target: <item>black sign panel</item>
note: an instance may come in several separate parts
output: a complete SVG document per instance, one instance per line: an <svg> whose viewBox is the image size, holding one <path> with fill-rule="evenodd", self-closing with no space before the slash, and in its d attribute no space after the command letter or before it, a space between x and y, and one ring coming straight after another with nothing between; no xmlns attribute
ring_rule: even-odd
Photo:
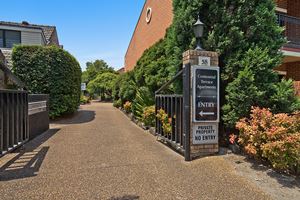
<svg viewBox="0 0 300 200"><path fill-rule="evenodd" d="M194 71L194 98L194 122L217 122L219 119L219 72L218 68L214 67L196 67Z"/></svg>

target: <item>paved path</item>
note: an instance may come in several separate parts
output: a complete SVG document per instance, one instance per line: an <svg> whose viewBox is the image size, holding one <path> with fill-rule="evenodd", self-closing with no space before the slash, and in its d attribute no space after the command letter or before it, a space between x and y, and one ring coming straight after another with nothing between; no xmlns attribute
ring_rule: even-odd
<svg viewBox="0 0 300 200"><path fill-rule="evenodd" d="M140 129L128 120L126 116L110 104L93 103L92 105L83 106L80 112L72 118L57 122L50 131L30 142L18 153L11 154L0 159L0 199L102 199L121 200L152 199L161 200L168 199L172 200L181 199L201 200L210 199L248 199L270 199L261 190L236 174L233 167L221 157L213 157L200 159L189 163L184 162L183 157L174 152L162 144L156 141L156 138Z"/></svg>

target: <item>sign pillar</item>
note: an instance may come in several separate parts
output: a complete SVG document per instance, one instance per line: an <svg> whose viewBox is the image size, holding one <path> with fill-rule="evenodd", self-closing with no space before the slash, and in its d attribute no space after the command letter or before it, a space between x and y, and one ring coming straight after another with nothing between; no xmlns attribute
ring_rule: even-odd
<svg viewBox="0 0 300 200"><path fill-rule="evenodd" d="M211 155L217 153L219 149L218 137L219 133L220 105L219 98L220 100L219 91L220 78L218 63L218 55L216 52L192 50L190 50L183 53L183 67L190 67L189 74L190 72L190 83L188 84L184 83L184 90L189 89L190 98L189 99L189 104L191 108L189 112L190 117L189 124L189 135L190 140L189 143L190 147L187 153L189 153L189 157L192 159L196 157Z"/></svg>

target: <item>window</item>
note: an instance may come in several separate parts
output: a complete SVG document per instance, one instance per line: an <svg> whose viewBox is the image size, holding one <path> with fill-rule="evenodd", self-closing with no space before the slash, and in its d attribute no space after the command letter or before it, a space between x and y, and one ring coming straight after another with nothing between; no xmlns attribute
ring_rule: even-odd
<svg viewBox="0 0 300 200"><path fill-rule="evenodd" d="M0 48L4 47L4 36L3 32L5 31L1 30L0 31Z"/></svg>
<svg viewBox="0 0 300 200"><path fill-rule="evenodd" d="M21 32L17 31L4 30L0 30L0 47L5 48L11 48L16 44L20 44L21 42Z"/></svg>

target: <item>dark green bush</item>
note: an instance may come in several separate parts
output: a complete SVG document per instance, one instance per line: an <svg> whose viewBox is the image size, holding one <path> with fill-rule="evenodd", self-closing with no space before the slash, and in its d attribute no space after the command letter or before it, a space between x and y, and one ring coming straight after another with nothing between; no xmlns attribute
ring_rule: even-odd
<svg viewBox="0 0 300 200"><path fill-rule="evenodd" d="M119 100L115 100L113 103L113 105L114 107L118 108L122 107L122 102L120 98Z"/></svg>
<svg viewBox="0 0 300 200"><path fill-rule="evenodd" d="M73 56L64 50L54 46L45 47L39 46L16 46L13 50L12 61L13 59L13 72L25 83L28 88L30 93L49 94L50 96L50 117L53 118L58 117L64 114L75 112L80 104L80 97L81 69L79 64Z"/></svg>
<svg viewBox="0 0 300 200"><path fill-rule="evenodd" d="M122 74L115 79L114 84L112 90L112 96L114 101L121 99L122 105L127 101L131 102L134 100L136 93L136 89L137 87L135 81L134 82L133 72L129 72Z"/></svg>

